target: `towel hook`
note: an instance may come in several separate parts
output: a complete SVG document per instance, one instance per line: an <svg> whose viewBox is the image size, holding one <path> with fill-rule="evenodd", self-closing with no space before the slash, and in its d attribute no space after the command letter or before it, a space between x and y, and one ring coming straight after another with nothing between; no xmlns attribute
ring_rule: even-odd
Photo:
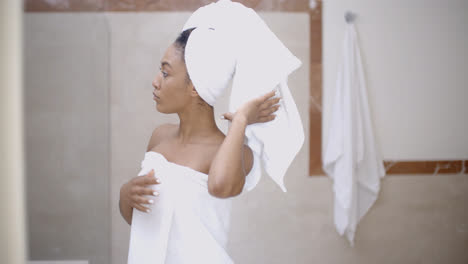
<svg viewBox="0 0 468 264"><path fill-rule="evenodd" d="M353 13L349 11L346 11L344 16L345 18L346 23L353 23L355 19L356 15Z"/></svg>

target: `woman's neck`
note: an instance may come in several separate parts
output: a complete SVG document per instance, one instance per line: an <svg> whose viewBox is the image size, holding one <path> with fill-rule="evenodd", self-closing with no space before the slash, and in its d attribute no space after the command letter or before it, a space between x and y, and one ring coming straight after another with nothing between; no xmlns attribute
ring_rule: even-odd
<svg viewBox="0 0 468 264"><path fill-rule="evenodd" d="M215 133L220 132L220 131L216 124L214 114L213 108L204 106L205 107L197 107L194 109L187 110L178 114L180 121L179 127L176 136L179 143L183 144L189 144L199 142L203 138L211 136Z"/></svg>

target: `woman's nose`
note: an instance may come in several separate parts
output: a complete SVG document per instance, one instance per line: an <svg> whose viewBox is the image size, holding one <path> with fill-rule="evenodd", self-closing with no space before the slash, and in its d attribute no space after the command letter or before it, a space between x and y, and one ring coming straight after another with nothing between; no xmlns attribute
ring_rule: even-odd
<svg viewBox="0 0 468 264"><path fill-rule="evenodd" d="M160 84L159 71L154 78L152 82L152 86L156 89L159 89L160 88Z"/></svg>

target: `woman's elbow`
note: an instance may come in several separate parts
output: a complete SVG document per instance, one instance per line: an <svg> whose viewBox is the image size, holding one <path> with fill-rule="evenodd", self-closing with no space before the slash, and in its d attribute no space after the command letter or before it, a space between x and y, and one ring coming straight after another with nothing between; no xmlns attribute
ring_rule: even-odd
<svg viewBox="0 0 468 264"><path fill-rule="evenodd" d="M215 197L220 198L226 198L233 197L238 195L242 192L245 181L244 180L236 184L217 184L211 183L213 184L208 183L208 190L209 194Z"/></svg>

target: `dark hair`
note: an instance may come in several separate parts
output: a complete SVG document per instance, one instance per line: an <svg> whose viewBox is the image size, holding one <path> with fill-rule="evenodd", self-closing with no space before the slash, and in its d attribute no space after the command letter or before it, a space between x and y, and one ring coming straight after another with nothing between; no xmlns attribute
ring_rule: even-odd
<svg viewBox="0 0 468 264"><path fill-rule="evenodd" d="M180 50L182 59L184 62L185 64L185 48L189 37L191 33L195 28L195 27L184 30L183 32L180 33L180 34L174 42L179 49Z"/></svg>
<svg viewBox="0 0 468 264"><path fill-rule="evenodd" d="M185 30L179 34L179 35L175 41L174 43L177 45L174 45L178 48L181 54L182 61L183 61L185 65L185 48L189 37L191 33L196 27L194 27ZM212 106L208 104L200 97L199 100L198 104L202 105L206 105L212 108L214 108ZM190 82L190 75L189 77L188 72L187 70L186 81L189 82Z"/></svg>

